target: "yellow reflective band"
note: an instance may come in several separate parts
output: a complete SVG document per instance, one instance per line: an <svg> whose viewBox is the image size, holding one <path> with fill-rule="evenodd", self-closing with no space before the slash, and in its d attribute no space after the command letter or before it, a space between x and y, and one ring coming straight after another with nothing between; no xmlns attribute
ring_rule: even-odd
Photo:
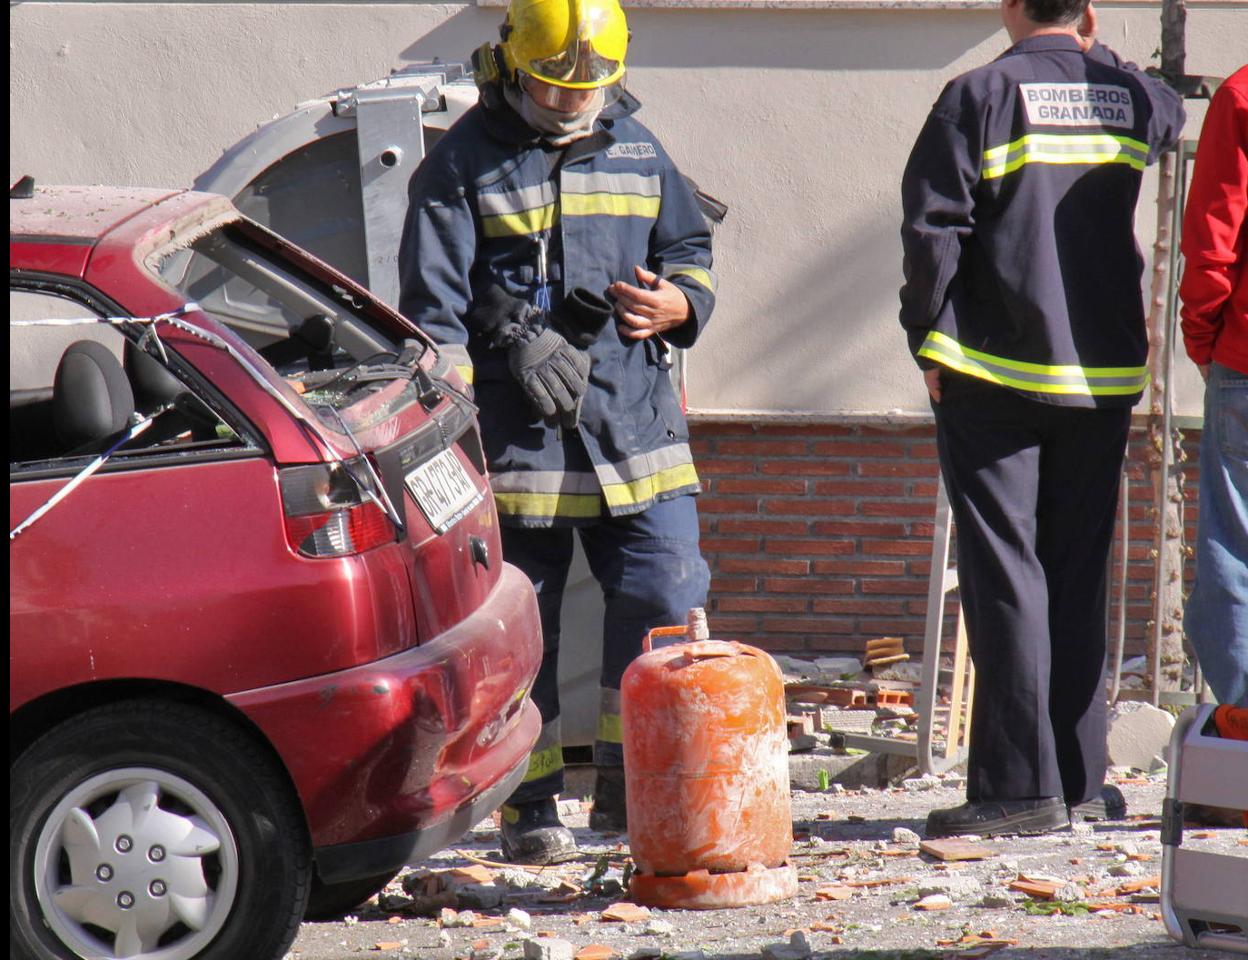
<svg viewBox="0 0 1248 960"><path fill-rule="evenodd" d="M603 499L599 494L584 494L517 492L500 491L494 495L499 514L513 516L546 517L590 518L600 516Z"/></svg>
<svg viewBox="0 0 1248 960"><path fill-rule="evenodd" d="M698 476L693 463L686 463L659 471L649 476L625 482L603 485L603 496L610 507L628 506L646 502L663 493L698 484Z"/></svg>
<svg viewBox="0 0 1248 960"><path fill-rule="evenodd" d="M622 743L622 719L619 714L604 714L599 715L597 734L597 740L606 743Z"/></svg>
<svg viewBox="0 0 1248 960"><path fill-rule="evenodd" d="M683 267L672 270L668 276L668 280L672 277L681 275L688 276L713 293L716 291L716 282L714 276L710 271L697 267Z"/></svg>
<svg viewBox="0 0 1248 960"><path fill-rule="evenodd" d="M584 194L564 193L562 197L562 207L564 216L579 216L602 215L620 217L638 217L657 218L660 209L661 198L619 193L590 193Z"/></svg>
<svg viewBox="0 0 1248 960"><path fill-rule="evenodd" d="M531 235L550 230L559 219L558 205L548 204L543 206L520 212L482 216L482 231L486 237L493 238L522 235Z"/></svg>
<svg viewBox="0 0 1248 960"><path fill-rule="evenodd" d="M985 166L982 173L983 180L999 178L1030 163L1055 164L1079 164L1090 165L1112 163L1125 164L1137 170L1144 170L1149 150L1147 144L1132 138L1109 134L1028 134L1010 143L987 149L984 154Z"/></svg>
<svg viewBox="0 0 1248 960"><path fill-rule="evenodd" d="M474 381L474 366L470 365L457 365L455 369L465 383L471 385Z"/></svg>
<svg viewBox="0 0 1248 960"><path fill-rule="evenodd" d="M1029 391L1059 395L1081 395L1094 396L1129 395L1142 391L1150 380L1146 367L1081 367L1077 365L1048 365L1008 359L964 347L955 340L937 331L930 331L918 354L963 373L1001 385Z"/></svg>
<svg viewBox="0 0 1248 960"><path fill-rule="evenodd" d="M528 769L521 782L528 782L539 779L562 769L564 765L561 745L555 745L531 754Z"/></svg>

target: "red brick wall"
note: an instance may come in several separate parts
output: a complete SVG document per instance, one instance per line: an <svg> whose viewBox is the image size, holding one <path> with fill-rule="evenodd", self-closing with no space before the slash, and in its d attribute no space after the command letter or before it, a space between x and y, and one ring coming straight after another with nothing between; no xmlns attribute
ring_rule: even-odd
<svg viewBox="0 0 1248 960"><path fill-rule="evenodd" d="M861 655L866 639L883 635L902 635L911 653L919 653L924 627L937 472L934 430L930 422L897 426L866 423L760 422L691 417L692 446L705 491L699 499L704 551L712 572L709 612L714 636L750 642L776 652ZM1142 653L1152 591L1154 526L1143 430L1135 430L1129 452L1128 475L1131 479L1127 656ZM1195 437L1189 437L1188 497L1195 497ZM1195 503L1187 508L1188 543L1194 542Z"/></svg>

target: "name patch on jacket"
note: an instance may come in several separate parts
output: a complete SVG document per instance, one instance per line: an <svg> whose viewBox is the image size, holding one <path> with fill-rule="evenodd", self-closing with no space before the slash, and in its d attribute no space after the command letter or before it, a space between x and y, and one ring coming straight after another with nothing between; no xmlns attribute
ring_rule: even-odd
<svg viewBox="0 0 1248 960"><path fill-rule="evenodd" d="M606 157L612 159L622 158L635 159L648 159L657 158L657 153L653 144L648 142L618 142L609 146L605 153Z"/></svg>
<svg viewBox="0 0 1248 960"><path fill-rule="evenodd" d="M1076 83L1027 83L1019 85L1028 121L1034 125L1134 127L1134 105L1129 88L1115 85Z"/></svg>

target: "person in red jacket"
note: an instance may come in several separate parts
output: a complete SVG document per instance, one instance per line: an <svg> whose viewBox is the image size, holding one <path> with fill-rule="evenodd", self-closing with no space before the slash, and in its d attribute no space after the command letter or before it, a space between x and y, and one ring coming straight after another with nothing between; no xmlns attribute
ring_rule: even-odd
<svg viewBox="0 0 1248 960"><path fill-rule="evenodd" d="M1222 85L1211 102L1201 134L1183 225L1182 250L1186 262L1180 288L1182 328L1186 350L1206 381L1204 429L1200 441L1199 516L1195 582L1185 610L1185 630L1212 691L1221 703L1248 707L1248 218L1248 66L1243 66Z"/></svg>

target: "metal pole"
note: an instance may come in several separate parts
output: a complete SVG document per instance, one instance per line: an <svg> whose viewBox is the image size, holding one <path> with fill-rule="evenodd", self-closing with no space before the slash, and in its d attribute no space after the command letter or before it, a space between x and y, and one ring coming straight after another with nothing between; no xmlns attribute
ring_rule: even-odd
<svg viewBox="0 0 1248 960"><path fill-rule="evenodd" d="M1111 691L1108 699L1111 704L1116 703L1119 696L1121 673L1125 647L1127 604L1126 590L1129 544L1129 476L1124 469L1120 482L1120 512L1122 524L1122 540L1120 569L1117 632ZM1112 550L1109 562L1112 570Z"/></svg>

